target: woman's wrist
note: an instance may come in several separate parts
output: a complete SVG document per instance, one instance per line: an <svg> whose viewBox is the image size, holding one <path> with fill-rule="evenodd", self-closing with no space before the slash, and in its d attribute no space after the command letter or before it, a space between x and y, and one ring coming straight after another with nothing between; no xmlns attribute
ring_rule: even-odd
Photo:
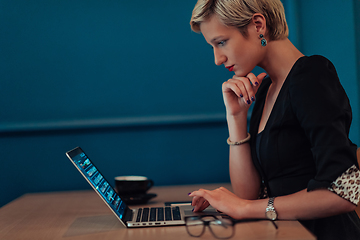
<svg viewBox="0 0 360 240"><path fill-rule="evenodd" d="M247 138L248 135L247 130L247 114L239 114L237 115L227 115L227 121L229 133L229 138L231 142L237 142Z"/></svg>
<svg viewBox="0 0 360 240"><path fill-rule="evenodd" d="M252 219L256 218L257 219L264 219L267 205L267 199L259 199L255 200L248 200L248 202L244 208L242 209L244 210L243 215L244 218Z"/></svg>
<svg viewBox="0 0 360 240"><path fill-rule="evenodd" d="M243 118L247 119L248 111L242 111L236 114L232 114L228 112L226 114L227 119L243 119Z"/></svg>

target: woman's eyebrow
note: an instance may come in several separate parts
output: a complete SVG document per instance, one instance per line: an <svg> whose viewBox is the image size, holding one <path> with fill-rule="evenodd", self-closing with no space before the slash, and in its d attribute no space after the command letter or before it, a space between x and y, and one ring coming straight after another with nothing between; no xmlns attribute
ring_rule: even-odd
<svg viewBox="0 0 360 240"><path fill-rule="evenodd" d="M223 36L218 36L214 38L209 42L213 44L214 44L218 42L220 38L221 39L222 39L225 37Z"/></svg>

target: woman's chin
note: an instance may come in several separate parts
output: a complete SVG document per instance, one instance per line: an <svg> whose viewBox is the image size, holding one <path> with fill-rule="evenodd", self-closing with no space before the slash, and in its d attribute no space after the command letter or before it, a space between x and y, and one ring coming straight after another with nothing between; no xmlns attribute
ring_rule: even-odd
<svg viewBox="0 0 360 240"><path fill-rule="evenodd" d="M242 71L234 71L235 76L240 77L245 77L251 72L246 73Z"/></svg>

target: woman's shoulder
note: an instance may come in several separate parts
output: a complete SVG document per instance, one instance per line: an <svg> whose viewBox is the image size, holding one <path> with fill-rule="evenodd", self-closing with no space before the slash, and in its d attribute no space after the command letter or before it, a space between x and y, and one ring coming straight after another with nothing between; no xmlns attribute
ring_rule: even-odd
<svg viewBox="0 0 360 240"><path fill-rule="evenodd" d="M305 56L300 58L294 65L291 71L288 76L290 88L294 86L308 88L311 86L314 90L318 87L322 87L326 86L332 88L341 85L335 68L331 61L325 57L318 55L311 56Z"/></svg>
<svg viewBox="0 0 360 240"><path fill-rule="evenodd" d="M317 55L307 57L303 57L297 61L289 75L287 80L288 91L288 95L294 107L307 111L312 108L322 113L325 108L330 110L330 112L334 110L336 105L340 111L346 109L350 109L349 100L336 72L334 65L327 58Z"/></svg>
<svg viewBox="0 0 360 240"><path fill-rule="evenodd" d="M337 75L336 70L333 64L330 60L323 56L319 55L314 55L310 56L304 56L298 59L298 60L294 65L292 71L291 69L291 74L295 76L299 75L302 76L311 75L309 76L315 75L315 76L319 75L328 74L333 74Z"/></svg>

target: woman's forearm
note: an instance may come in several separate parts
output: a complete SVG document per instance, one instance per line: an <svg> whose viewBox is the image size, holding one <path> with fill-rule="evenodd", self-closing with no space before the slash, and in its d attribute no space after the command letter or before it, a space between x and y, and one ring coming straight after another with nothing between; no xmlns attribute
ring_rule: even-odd
<svg viewBox="0 0 360 240"><path fill-rule="evenodd" d="M348 212L355 210L356 205L325 189L321 189L308 192L306 189L290 195L275 197L274 205L279 220L304 220L328 217ZM252 200L246 207L245 218L264 218L268 199Z"/></svg>
<svg viewBox="0 0 360 240"><path fill-rule="evenodd" d="M252 162L249 142L244 144L234 146L230 146L229 155L229 169L230 175L233 191L236 195L244 199L257 199L259 194L260 184L260 178L256 169ZM237 142L242 140L247 137L247 118L246 114L242 114L244 115L233 117L235 116L227 116L228 125L229 131L229 137L232 142Z"/></svg>

